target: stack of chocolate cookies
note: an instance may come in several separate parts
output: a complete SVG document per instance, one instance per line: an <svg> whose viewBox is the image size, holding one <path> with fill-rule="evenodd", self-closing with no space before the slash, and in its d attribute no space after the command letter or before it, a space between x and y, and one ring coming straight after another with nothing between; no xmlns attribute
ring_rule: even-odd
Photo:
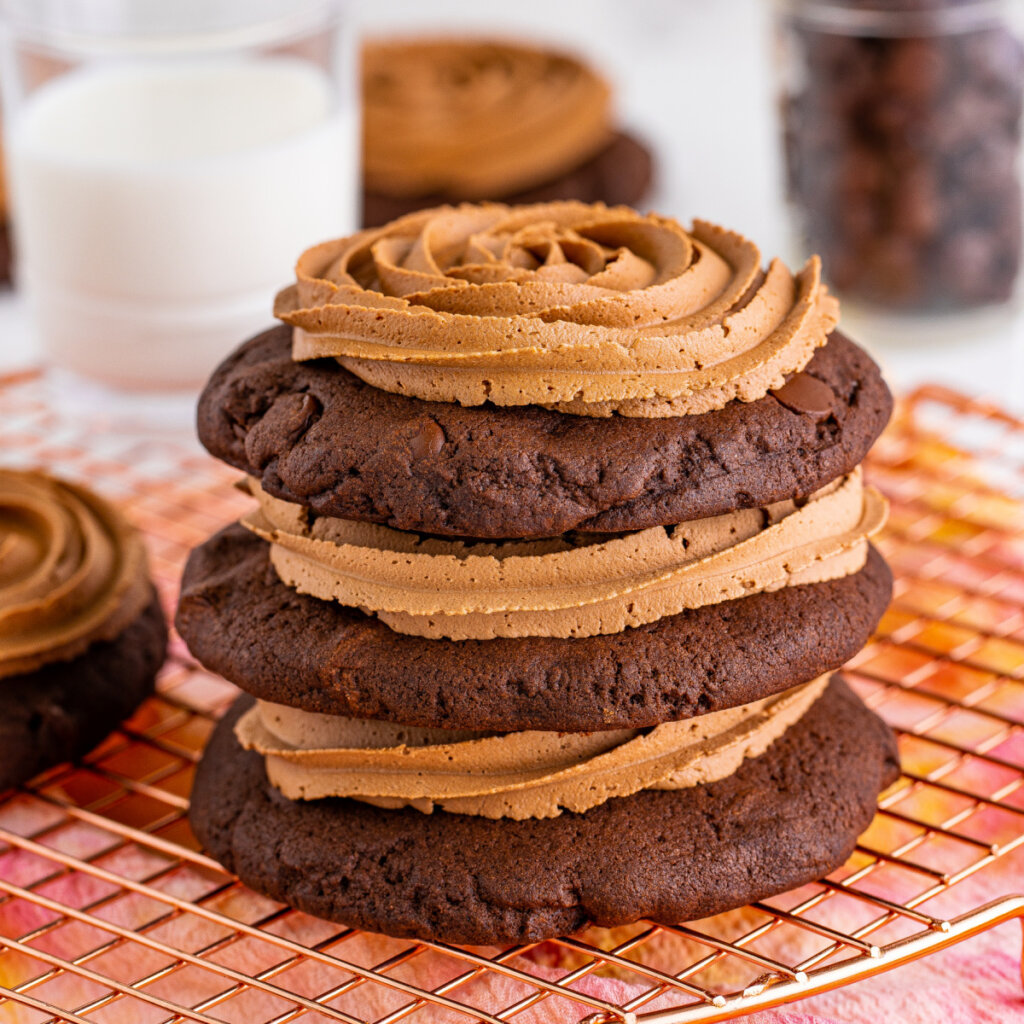
<svg viewBox="0 0 1024 1024"><path fill-rule="evenodd" d="M808 882L842 865L899 767L892 733L832 672L864 645L888 602L892 577L870 540L885 518L885 501L862 481L859 464L891 414L891 397L870 357L835 329L838 312L813 260L796 275L736 234L699 221L689 232L673 221L620 208L567 202L516 208L492 204L434 209L306 251L275 309L283 324L247 342L218 368L199 401L199 435L210 452L245 473L253 511L194 551L184 577L177 626L197 658L247 691L217 729L197 774L191 814L196 834L210 852L257 890L313 914L387 934L476 944L532 941L596 924L697 919Z"/></svg>

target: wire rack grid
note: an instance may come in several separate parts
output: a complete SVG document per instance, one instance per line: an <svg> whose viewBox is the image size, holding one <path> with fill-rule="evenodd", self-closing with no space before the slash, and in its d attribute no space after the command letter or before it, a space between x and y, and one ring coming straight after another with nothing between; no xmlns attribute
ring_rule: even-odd
<svg viewBox="0 0 1024 1024"><path fill-rule="evenodd" d="M845 867L814 885L710 920L673 926L643 923L506 950L387 939L317 920L255 895L199 850L185 819L192 773L206 738L237 691L196 664L176 637L154 698L80 764L64 764L0 798L0 1020L1 1024L209 1022L236 1024L451 1022L712 1022L853 982L950 945L1012 917L1024 917L1024 896L964 906L952 917L941 909L964 882L1024 844L1024 423L951 392L928 387L910 396L870 458L870 474L892 501L892 517L881 544L897 575L895 598L874 639L846 671L859 693L899 731L904 775L880 798L878 814ZM235 476L183 440L134 435L111 422L59 414L46 378L26 375L0 382L0 456L6 464L36 465L89 483L120 502L148 537L154 573L169 608L186 551L241 512L247 501L230 486Z"/></svg>

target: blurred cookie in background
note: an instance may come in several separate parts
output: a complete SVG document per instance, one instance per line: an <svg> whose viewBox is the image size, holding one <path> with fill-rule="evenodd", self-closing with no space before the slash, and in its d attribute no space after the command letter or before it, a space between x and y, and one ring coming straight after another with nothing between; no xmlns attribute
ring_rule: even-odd
<svg viewBox="0 0 1024 1024"><path fill-rule="evenodd" d="M363 225L376 226L417 209L452 202L492 200L510 203L531 203L563 199L639 206L649 190L653 169L652 155L640 141L616 127L610 86L595 70L568 53L503 41L435 38L368 42L362 53L363 120Z"/></svg>

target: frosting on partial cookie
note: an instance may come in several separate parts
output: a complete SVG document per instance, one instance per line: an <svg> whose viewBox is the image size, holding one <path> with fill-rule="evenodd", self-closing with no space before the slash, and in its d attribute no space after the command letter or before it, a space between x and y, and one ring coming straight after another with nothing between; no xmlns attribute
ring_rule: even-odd
<svg viewBox="0 0 1024 1024"><path fill-rule="evenodd" d="M497 41L477 40L413 40L368 43L362 53L363 111L363 174L368 189L396 196L445 195L467 200L495 198L516 193L562 176L593 157L608 143L611 133L610 90L604 81L591 69L567 54Z"/></svg>
<svg viewBox="0 0 1024 1024"><path fill-rule="evenodd" d="M677 416L722 408L732 400L758 400L806 365L838 321L838 304L821 282L817 257L794 275L777 259L762 272L759 248L738 234L698 220L689 233L676 221L619 207L563 202L520 207L491 204L432 209L307 250L296 264L297 283L278 294L274 313L294 328L293 357L300 360L330 356L374 387L427 400L508 406L538 404L584 415Z"/></svg>
<svg viewBox="0 0 1024 1024"><path fill-rule="evenodd" d="M235 732L242 746L263 754L270 781L289 799L350 797L388 808L410 806L427 813L435 810L494 818L547 818L565 811L583 812L612 798L626 796L644 789L682 789L717 781L735 772L745 759L759 756L806 712L827 686L827 675L809 683L751 704L645 730L620 730L590 733L523 732L500 734L456 734L439 738L438 731L315 714L262 701L238 721Z"/></svg>
<svg viewBox="0 0 1024 1024"><path fill-rule="evenodd" d="M86 489L36 472L0 470L0 678L33 671L48 663L77 657L93 642L113 639L141 614L151 597L144 547L138 534L111 505Z"/></svg>
<svg viewBox="0 0 1024 1024"><path fill-rule="evenodd" d="M250 480L260 508L243 518L243 524L271 543L270 559L283 583L303 593L373 612L395 631L433 638L466 639L526 636L580 637L617 632L690 609L790 586L841 578L863 568L869 539L885 523L886 503L875 489L863 487L859 469L798 505L792 501L614 537L470 544L422 537L373 524L317 516L304 507L275 499Z"/></svg>

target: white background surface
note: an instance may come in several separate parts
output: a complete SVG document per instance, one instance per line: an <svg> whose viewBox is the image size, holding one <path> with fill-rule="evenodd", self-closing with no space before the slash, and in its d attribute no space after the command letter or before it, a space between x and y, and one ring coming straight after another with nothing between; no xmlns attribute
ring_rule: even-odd
<svg viewBox="0 0 1024 1024"><path fill-rule="evenodd" d="M361 31L376 32L428 29L471 31L509 29L519 36L554 39L589 55L615 81L621 120L640 132L653 147L658 161L658 185L651 207L689 222L694 215L718 221L755 239L767 256L777 253L793 259L780 187L770 4L765 0L525 0L499 4L467 0L377 0L360 6ZM865 322L847 308L843 317L848 330L879 357L895 390L904 390L926 381L944 383L1024 413L1024 315L1019 311L966 323L944 323L896 331L890 324ZM0 298L0 372L31 364L38 359L28 321L17 295Z"/></svg>

